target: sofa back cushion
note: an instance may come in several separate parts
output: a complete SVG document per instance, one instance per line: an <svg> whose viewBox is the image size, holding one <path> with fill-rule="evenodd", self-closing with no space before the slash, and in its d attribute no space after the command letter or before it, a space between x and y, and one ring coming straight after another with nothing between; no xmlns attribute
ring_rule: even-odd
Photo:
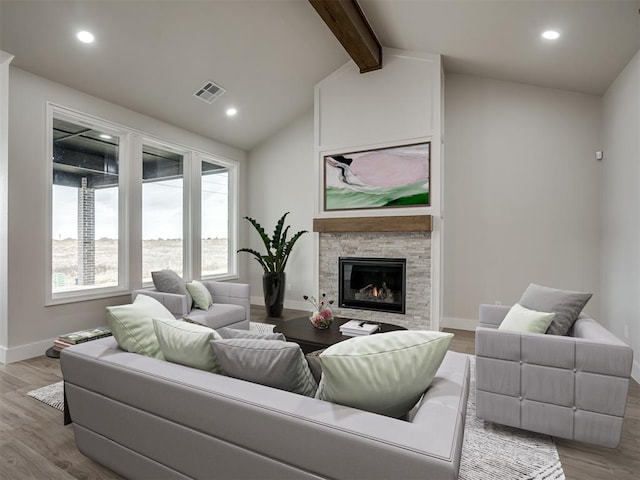
<svg viewBox="0 0 640 480"><path fill-rule="evenodd" d="M160 347L154 329L152 318L171 319L175 318L168 309L155 299L146 295L138 295L131 304L106 307L106 319L115 339L123 350L165 360Z"/></svg>
<svg viewBox="0 0 640 480"><path fill-rule="evenodd" d="M430 385L442 361L454 334L431 331L395 331L352 338L329 347L319 355L322 368L322 377L317 391L316 398L397 418L404 416L417 402Z"/></svg>
<svg viewBox="0 0 640 480"><path fill-rule="evenodd" d="M210 344L219 360L224 373L229 376L311 397L315 395L317 384L309 368L306 360L299 346L295 343L276 340L253 339L247 338L215 340Z"/></svg>

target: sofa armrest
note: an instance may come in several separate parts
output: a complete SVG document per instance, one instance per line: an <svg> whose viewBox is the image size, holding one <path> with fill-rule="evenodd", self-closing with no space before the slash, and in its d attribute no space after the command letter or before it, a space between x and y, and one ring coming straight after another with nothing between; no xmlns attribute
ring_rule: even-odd
<svg viewBox="0 0 640 480"><path fill-rule="evenodd" d="M245 319L250 320L250 284L209 281L204 281L203 284L205 285L212 295L214 303L229 304L238 305L244 307L246 315Z"/></svg>
<svg viewBox="0 0 640 480"><path fill-rule="evenodd" d="M481 304L479 308L479 326L489 328L497 328L501 323L510 309L512 307L501 305Z"/></svg>
<svg viewBox="0 0 640 480"><path fill-rule="evenodd" d="M149 289L142 289L132 290L132 301L139 295L146 295L155 299L161 303L174 315L178 317L182 317L188 314L190 310L189 309L186 295L161 292L157 291L154 287Z"/></svg>

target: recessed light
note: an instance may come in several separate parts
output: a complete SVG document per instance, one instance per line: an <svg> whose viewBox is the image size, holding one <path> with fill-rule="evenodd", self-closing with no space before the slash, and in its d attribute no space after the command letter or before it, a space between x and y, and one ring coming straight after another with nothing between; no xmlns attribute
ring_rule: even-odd
<svg viewBox="0 0 640 480"><path fill-rule="evenodd" d="M106 134L100 134L99 136L100 138L108 140L114 138L110 135Z"/></svg>
<svg viewBox="0 0 640 480"><path fill-rule="evenodd" d="M541 34L542 37L548 40L554 40L558 39L560 35L559 32L552 30L547 30Z"/></svg>
<svg viewBox="0 0 640 480"><path fill-rule="evenodd" d="M235 108L230 108L226 110L226 115L229 116L235 116L237 113L237 109Z"/></svg>
<svg viewBox="0 0 640 480"><path fill-rule="evenodd" d="M93 43L95 38L93 34L87 31L81 31L77 33L77 37L81 42L86 43Z"/></svg>

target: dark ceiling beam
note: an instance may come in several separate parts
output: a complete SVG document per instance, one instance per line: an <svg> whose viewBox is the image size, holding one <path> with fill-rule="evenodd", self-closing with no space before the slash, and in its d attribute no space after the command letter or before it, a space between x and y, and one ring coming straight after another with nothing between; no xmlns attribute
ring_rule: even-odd
<svg viewBox="0 0 640 480"><path fill-rule="evenodd" d="M382 48L373 31L366 19L356 0L308 0L360 69L360 73L364 73L382 68Z"/></svg>

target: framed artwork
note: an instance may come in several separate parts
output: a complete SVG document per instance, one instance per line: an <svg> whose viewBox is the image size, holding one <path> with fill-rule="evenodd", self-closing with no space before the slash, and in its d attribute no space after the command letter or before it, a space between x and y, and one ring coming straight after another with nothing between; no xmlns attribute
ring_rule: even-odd
<svg viewBox="0 0 640 480"><path fill-rule="evenodd" d="M378 209L404 207L424 207L430 205L430 142L354 152L326 155L324 159L324 211L367 209Z"/></svg>

